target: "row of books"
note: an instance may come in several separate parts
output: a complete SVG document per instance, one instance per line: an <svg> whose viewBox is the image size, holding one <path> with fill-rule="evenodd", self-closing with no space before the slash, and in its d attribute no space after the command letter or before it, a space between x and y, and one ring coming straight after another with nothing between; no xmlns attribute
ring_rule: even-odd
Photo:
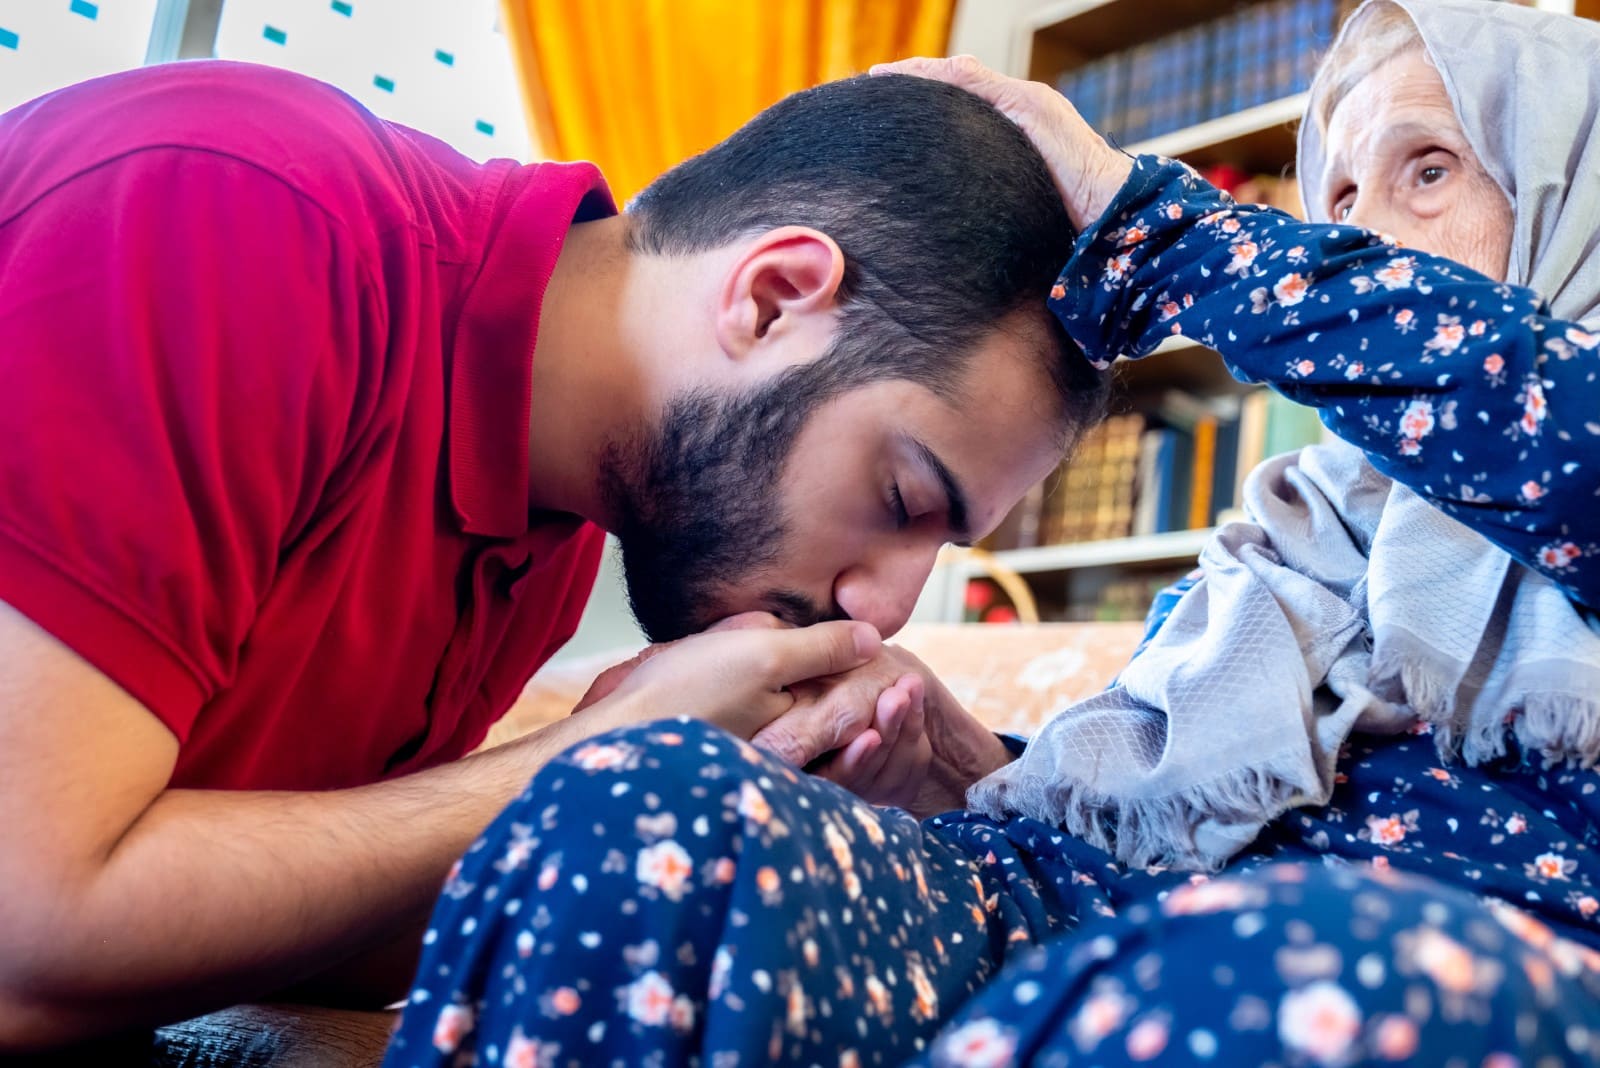
<svg viewBox="0 0 1600 1068"><path fill-rule="evenodd" d="M1121 143L1129 144L1307 90L1321 55L1330 43L1343 12L1354 6L1347 0L1268 0L1200 25L1099 58L1060 74L1056 85L1092 125Z"/></svg>
<svg viewBox="0 0 1600 1068"><path fill-rule="evenodd" d="M1322 427L1316 412L1263 388L1243 395L1200 396L1170 389L1152 398L1134 401L1134 410L1110 417L1085 436L1075 453L1052 477L1024 498L985 546L997 550L1110 539L1209 527L1239 503L1244 477L1265 458L1322 440Z"/></svg>

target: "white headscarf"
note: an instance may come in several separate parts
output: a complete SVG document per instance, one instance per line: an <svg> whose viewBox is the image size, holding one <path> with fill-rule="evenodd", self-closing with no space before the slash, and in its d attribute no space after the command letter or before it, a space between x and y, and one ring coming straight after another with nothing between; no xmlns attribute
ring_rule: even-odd
<svg viewBox="0 0 1600 1068"><path fill-rule="evenodd" d="M1446 88L1468 142L1513 205L1514 229L1506 282L1534 289L1548 301L1556 318L1584 321L1600 318L1600 142L1593 136L1600 111L1600 24L1493 0L1370 0L1375 3L1392 3L1409 13ZM1298 175L1310 221L1327 222L1324 133L1316 119L1321 97L1332 88L1319 76L1299 134ZM1360 19L1351 18L1340 38L1360 30Z"/></svg>

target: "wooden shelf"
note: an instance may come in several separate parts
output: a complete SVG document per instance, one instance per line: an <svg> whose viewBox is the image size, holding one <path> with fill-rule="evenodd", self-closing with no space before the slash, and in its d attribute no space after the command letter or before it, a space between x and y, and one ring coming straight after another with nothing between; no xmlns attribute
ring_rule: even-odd
<svg viewBox="0 0 1600 1068"><path fill-rule="evenodd" d="M1118 393L1124 394L1146 394L1165 389L1176 389L1205 394L1242 394L1258 387L1234 379L1218 354L1186 338L1172 337L1148 356L1137 359L1120 358L1113 364Z"/></svg>
<svg viewBox="0 0 1600 1068"><path fill-rule="evenodd" d="M1219 4L1218 0L1163 0L1158 15L1150 10L1151 5L1114 0L1063 0L1059 3L1042 6L1023 21L1018 51L1021 76L1053 83L1060 73L1107 54L1214 19L1252 1ZM1152 25L1159 25L1159 32L1152 32Z"/></svg>
<svg viewBox="0 0 1600 1068"><path fill-rule="evenodd" d="M1001 551L993 555L999 564L1021 575L1033 575L1068 572L1089 568L1112 568L1130 565L1195 561L1215 527L1134 537ZM932 614L924 613L919 618L957 622L963 618L966 590L969 581L983 576L987 571L981 563L956 549L941 555L927 593Z"/></svg>
<svg viewBox="0 0 1600 1068"><path fill-rule="evenodd" d="M1291 169L1296 150L1296 129L1309 97L1309 93L1299 93L1127 146L1127 151L1135 155L1154 154L1181 159L1197 168L1226 161L1259 172L1283 174Z"/></svg>
<svg viewBox="0 0 1600 1068"><path fill-rule="evenodd" d="M1074 570L1079 568L1194 559L1214 531L1214 527L1125 538L1009 550L994 554L999 563L1021 574ZM982 568L968 562L968 574L982 574Z"/></svg>

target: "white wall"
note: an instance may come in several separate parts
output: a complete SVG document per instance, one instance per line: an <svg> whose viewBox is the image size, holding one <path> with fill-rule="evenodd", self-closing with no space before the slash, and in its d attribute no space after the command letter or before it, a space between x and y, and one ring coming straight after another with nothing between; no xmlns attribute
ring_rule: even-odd
<svg viewBox="0 0 1600 1068"><path fill-rule="evenodd" d="M66 85L140 65L145 58L158 0L0 0L0 112Z"/></svg>
<svg viewBox="0 0 1600 1068"><path fill-rule="evenodd" d="M524 116L509 46L498 25L498 4L490 0L227 0L222 10L216 45L217 57L263 63L306 73L342 88L380 116L438 136L475 160L506 156L527 162L536 156Z"/></svg>
<svg viewBox="0 0 1600 1068"><path fill-rule="evenodd" d="M499 28L497 0L225 0L218 29L215 54L222 58L264 63L308 74L339 86L381 116L438 136L472 158L508 157L528 161L539 156L526 124L510 48ZM141 65L147 54L159 0L0 0L0 111L71 83Z"/></svg>

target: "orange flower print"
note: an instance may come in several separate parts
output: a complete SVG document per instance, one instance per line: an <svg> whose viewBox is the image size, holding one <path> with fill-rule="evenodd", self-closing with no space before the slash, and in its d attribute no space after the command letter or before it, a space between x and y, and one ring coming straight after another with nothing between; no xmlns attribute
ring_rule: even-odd
<svg viewBox="0 0 1600 1068"><path fill-rule="evenodd" d="M771 819L772 811L763 794L752 782L744 781L741 785L737 812L742 816L759 825L766 825Z"/></svg>
<svg viewBox="0 0 1600 1068"><path fill-rule="evenodd" d="M1174 202L1167 205L1164 210L1168 219L1176 221L1182 217L1183 209L1181 205Z"/></svg>
<svg viewBox="0 0 1600 1068"><path fill-rule="evenodd" d="M1539 432L1540 425L1546 417L1547 413L1546 401L1544 397L1542 385L1538 380L1530 380L1518 399L1523 403L1524 411L1519 423L1522 432L1532 436Z"/></svg>
<svg viewBox="0 0 1600 1068"><path fill-rule="evenodd" d="M1295 272L1284 276L1273 286L1273 292L1278 302L1285 306L1291 306L1299 304L1304 298L1309 288L1309 282L1302 274Z"/></svg>
<svg viewBox="0 0 1600 1068"><path fill-rule="evenodd" d="M581 998L577 991L569 986L563 986L554 990L549 994L548 1003L552 1012L559 1016L569 1016L577 1012L581 1004Z"/></svg>
<svg viewBox="0 0 1600 1068"><path fill-rule="evenodd" d="M1504 928L1521 941L1537 949L1548 949L1556 940L1554 933L1546 924L1520 909L1495 899L1485 899L1484 903Z"/></svg>
<svg viewBox="0 0 1600 1068"><path fill-rule="evenodd" d="M870 1011L887 1020L892 1010L892 999L885 984L874 975L868 975L864 982L863 987L868 1000Z"/></svg>
<svg viewBox="0 0 1600 1068"><path fill-rule="evenodd" d="M1527 823L1526 818L1519 813L1514 813L1506 819L1504 826L1505 831L1509 834L1515 835L1525 833L1527 829Z"/></svg>
<svg viewBox="0 0 1600 1068"><path fill-rule="evenodd" d="M866 838L873 845L882 845L885 840L885 836L880 822L875 812L867 807L859 804L852 806L852 814L862 828Z"/></svg>
<svg viewBox="0 0 1600 1068"><path fill-rule="evenodd" d="M1407 333L1415 327L1415 314L1413 310L1408 308L1400 309L1395 315L1394 320L1395 324L1401 333Z"/></svg>
<svg viewBox="0 0 1600 1068"><path fill-rule="evenodd" d="M1133 265L1130 254L1123 253L1107 259L1104 273L1104 279L1106 283L1117 283L1123 281Z"/></svg>
<svg viewBox="0 0 1600 1068"><path fill-rule="evenodd" d="M585 771L612 770L625 770L635 766L639 751L633 746L623 743L597 743L591 742L584 745L574 752L571 757L572 762Z"/></svg>
<svg viewBox="0 0 1600 1068"><path fill-rule="evenodd" d="M1141 1062L1155 1060L1165 1051L1170 1037L1170 1026L1167 1020L1161 1017L1148 1017L1135 1024L1129 1031L1126 1040L1126 1047L1130 1061Z"/></svg>
<svg viewBox="0 0 1600 1068"><path fill-rule="evenodd" d="M809 1008L802 984L796 981L789 986L786 998L786 1027L791 1034L802 1036L806 1033Z"/></svg>
<svg viewBox="0 0 1600 1068"><path fill-rule="evenodd" d="M1159 311L1159 322L1167 322L1181 314L1182 308L1178 302L1169 300L1160 304Z"/></svg>
<svg viewBox="0 0 1600 1068"><path fill-rule="evenodd" d="M1054 300L1062 300L1066 295L1066 287L1060 283L1056 283L1052 288L1050 292L1050 298Z"/></svg>
<svg viewBox="0 0 1600 1068"><path fill-rule="evenodd" d="M1356 1002L1344 989L1331 981L1321 980L1286 994L1278 1009L1278 1030L1280 1041L1291 1050L1305 1055L1315 1062L1325 1065L1341 1064L1347 1059L1361 1031L1362 1017Z"/></svg>
<svg viewBox="0 0 1600 1068"><path fill-rule="evenodd" d="M669 981L657 971L651 969L625 988L629 1017L645 1026L662 1026L668 1023L674 1000L674 991Z"/></svg>
<svg viewBox="0 0 1600 1068"><path fill-rule="evenodd" d="M1175 888L1162 900L1161 911L1168 916L1195 915L1258 907L1263 903L1264 893L1261 888L1240 880L1219 880L1200 883L1193 883Z"/></svg>
<svg viewBox="0 0 1600 1068"><path fill-rule="evenodd" d="M1126 229L1122 234L1120 240L1120 244L1125 247L1135 245L1145 240L1147 236L1147 231L1143 228L1138 226L1134 226Z"/></svg>
<svg viewBox="0 0 1600 1068"><path fill-rule="evenodd" d="M1301 359L1295 363L1293 369L1296 374L1303 377L1308 376L1315 372L1316 368L1315 362L1310 359Z"/></svg>
<svg viewBox="0 0 1600 1068"><path fill-rule="evenodd" d="M861 1064L859 1054L854 1049L845 1049L840 1053L839 1062L839 1068L861 1068Z"/></svg>
<svg viewBox="0 0 1600 1068"><path fill-rule="evenodd" d="M1457 349L1466 336L1466 331L1457 316L1448 316L1440 314L1433 338L1423 344L1424 349L1433 351L1441 355L1449 355Z"/></svg>
<svg viewBox="0 0 1600 1068"><path fill-rule="evenodd" d="M1409 831L1416 829L1414 813L1408 813L1406 817L1395 815L1384 818L1370 814L1366 819L1367 828L1358 836L1384 847L1398 845L1404 841Z"/></svg>
<svg viewBox="0 0 1600 1068"><path fill-rule="evenodd" d="M641 849L636 862L636 877L640 883L657 889L674 901L680 898L693 871L692 861L684 848L675 841L669 839Z"/></svg>
<svg viewBox="0 0 1600 1068"><path fill-rule="evenodd" d="M1374 273L1374 279L1388 290L1395 290L1409 286L1413 280L1415 261L1414 257L1398 257L1393 259L1383 268Z"/></svg>
<svg viewBox="0 0 1600 1068"><path fill-rule="evenodd" d="M1538 559L1545 568L1555 571L1564 571L1571 567L1572 563L1582 555L1581 550L1571 542L1548 544L1539 550Z"/></svg>
<svg viewBox="0 0 1600 1068"><path fill-rule="evenodd" d="M1454 994L1472 993L1477 984L1477 963L1473 955L1465 946L1434 928L1423 927L1417 929L1402 950L1410 965L1428 977L1443 991Z"/></svg>
<svg viewBox="0 0 1600 1068"><path fill-rule="evenodd" d="M455 1004L444 1007L436 1021L432 1038L434 1048L440 1053L454 1053L460 1046L463 1039L475 1026L474 1014L468 1006Z"/></svg>
<svg viewBox="0 0 1600 1068"><path fill-rule="evenodd" d="M1015 1032L990 1018L982 1018L967 1023L945 1034L938 1042L937 1062L960 1065L964 1068L1004 1068L1014 1063L1016 1044Z"/></svg>
<svg viewBox="0 0 1600 1068"><path fill-rule="evenodd" d="M1543 881L1550 880L1568 881L1568 875L1576 869L1577 862L1554 852L1547 852L1540 855L1531 863L1524 865L1527 876Z"/></svg>
<svg viewBox="0 0 1600 1068"><path fill-rule="evenodd" d="M1229 264L1224 269L1224 273L1237 275L1242 278L1246 275L1256 259L1260 249L1255 242L1248 240L1241 240L1231 245L1230 250L1232 257Z"/></svg>
<svg viewBox="0 0 1600 1068"><path fill-rule="evenodd" d="M1222 221L1221 228L1224 233L1235 233L1239 231L1242 226L1237 218L1230 217Z"/></svg>
<svg viewBox="0 0 1600 1068"><path fill-rule="evenodd" d="M1429 435L1435 428L1434 408L1430 400L1418 398L1410 402L1400 417L1400 429L1403 436L1411 440L1419 440Z"/></svg>
<svg viewBox="0 0 1600 1068"><path fill-rule="evenodd" d="M1109 989L1094 994L1085 1000L1069 1026L1070 1033L1081 1051L1087 1053L1095 1049L1104 1038L1119 1028L1131 1013L1135 1006L1134 1002L1119 990Z"/></svg>
<svg viewBox="0 0 1600 1068"><path fill-rule="evenodd" d="M1468 328L1468 335L1474 337L1479 337L1484 335L1488 326L1485 321L1480 319L1474 321Z"/></svg>
<svg viewBox="0 0 1600 1068"><path fill-rule="evenodd" d="M1372 1042L1373 1050L1378 1056L1391 1061L1408 1061L1415 1056L1419 1046L1419 1034L1417 1026L1408 1016L1392 1015L1383 1019L1374 1030Z"/></svg>
<svg viewBox="0 0 1600 1068"><path fill-rule="evenodd" d="M911 982L914 994L913 1012L921 1019L931 1021L938 1017L938 1000L937 993L919 961L914 960L908 963L908 976Z"/></svg>
<svg viewBox="0 0 1600 1068"><path fill-rule="evenodd" d="M1358 378L1365 373L1364 363L1360 361L1354 361L1347 365L1344 374L1345 378L1352 381Z"/></svg>
<svg viewBox="0 0 1600 1068"><path fill-rule="evenodd" d="M1502 356L1498 354L1490 354L1484 359L1483 368L1486 373L1492 376L1497 376L1504 370L1505 362Z"/></svg>
<svg viewBox="0 0 1600 1068"><path fill-rule="evenodd" d="M551 1068L559 1054L560 1048L559 1043L544 1043L527 1037L519 1026L514 1031L501 1060L505 1068Z"/></svg>
<svg viewBox="0 0 1600 1068"><path fill-rule="evenodd" d="M552 858L542 865L535 885L541 892L548 891L554 887L559 878L560 872L560 855Z"/></svg>
<svg viewBox="0 0 1600 1068"><path fill-rule="evenodd" d="M1576 911L1585 919L1591 919L1600 913L1600 900L1591 894L1581 894L1575 891L1568 899Z"/></svg>
<svg viewBox="0 0 1600 1068"><path fill-rule="evenodd" d="M696 1016L696 1011L694 1003L689 997L680 994L674 998L668 1014L668 1022L674 1031L681 1034L686 1034L693 1030Z"/></svg>
<svg viewBox="0 0 1600 1068"><path fill-rule="evenodd" d="M1520 490L1520 495L1523 500L1530 503L1536 501L1545 495L1546 490L1538 481L1530 480L1524 483Z"/></svg>
<svg viewBox="0 0 1600 1068"><path fill-rule="evenodd" d="M1567 341L1583 349L1594 349L1600 345L1600 334L1587 332L1576 327L1569 327L1564 334Z"/></svg>
<svg viewBox="0 0 1600 1068"><path fill-rule="evenodd" d="M760 893L764 904L775 905L781 902L781 879L777 871L769 866L763 866L757 871L756 881L757 888Z"/></svg>

